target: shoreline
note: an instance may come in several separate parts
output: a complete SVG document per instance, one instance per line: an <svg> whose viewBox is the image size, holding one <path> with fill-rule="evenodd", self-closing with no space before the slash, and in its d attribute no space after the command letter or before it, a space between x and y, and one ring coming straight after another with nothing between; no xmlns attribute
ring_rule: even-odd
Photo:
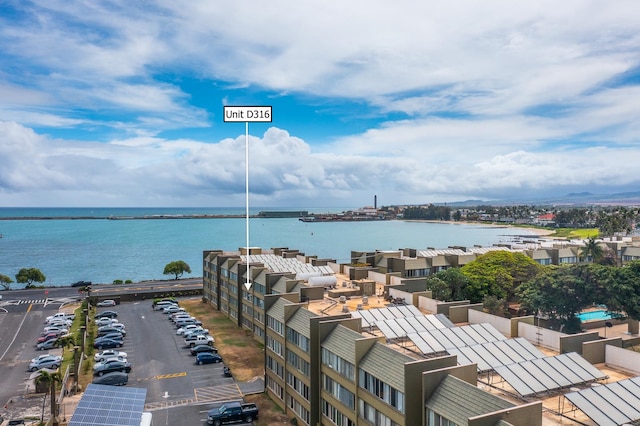
<svg viewBox="0 0 640 426"><path fill-rule="evenodd" d="M516 226L509 224L485 223L466 221L438 220L412 220L402 219L408 222L417 222L438 224L461 225L470 225L477 226L494 228L517 229L521 229L532 233L539 237L547 237L555 233L555 230L523 226Z"/></svg>

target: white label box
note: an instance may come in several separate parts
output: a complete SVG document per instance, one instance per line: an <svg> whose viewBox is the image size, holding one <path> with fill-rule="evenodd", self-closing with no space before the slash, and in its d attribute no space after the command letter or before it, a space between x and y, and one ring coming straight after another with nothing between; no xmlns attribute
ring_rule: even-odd
<svg viewBox="0 0 640 426"><path fill-rule="evenodd" d="M224 106L224 122L272 122L272 106Z"/></svg>

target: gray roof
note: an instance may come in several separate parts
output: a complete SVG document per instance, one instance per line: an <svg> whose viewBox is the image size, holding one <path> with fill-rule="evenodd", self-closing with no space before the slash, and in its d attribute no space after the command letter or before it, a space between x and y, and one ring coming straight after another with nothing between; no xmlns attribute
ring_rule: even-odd
<svg viewBox="0 0 640 426"><path fill-rule="evenodd" d="M272 317L275 319L280 321L284 323L284 306L292 303L280 296L277 301L273 305L267 312L267 315Z"/></svg>
<svg viewBox="0 0 640 426"><path fill-rule="evenodd" d="M376 343L363 358L359 365L359 367L398 390L404 393L404 379L405 375L404 368L404 364L416 360L380 343Z"/></svg>
<svg viewBox="0 0 640 426"><path fill-rule="evenodd" d="M334 330L330 333L322 343L322 346L333 353L347 361L355 365L355 340L362 338L361 334L355 331L341 325L337 325Z"/></svg>
<svg viewBox="0 0 640 426"><path fill-rule="evenodd" d="M317 315L306 309L298 309L287 321L286 325L294 330L307 337L310 337L310 319Z"/></svg>
<svg viewBox="0 0 640 426"><path fill-rule="evenodd" d="M426 403L427 407L447 419L458 425L467 425L469 418L506 409L515 405L488 392L485 392L477 387L455 377L448 375L442 381L430 399Z"/></svg>

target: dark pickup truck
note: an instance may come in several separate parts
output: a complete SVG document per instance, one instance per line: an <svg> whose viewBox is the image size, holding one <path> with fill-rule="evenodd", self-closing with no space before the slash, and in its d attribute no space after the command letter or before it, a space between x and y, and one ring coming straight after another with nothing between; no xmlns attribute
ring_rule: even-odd
<svg viewBox="0 0 640 426"><path fill-rule="evenodd" d="M228 402L219 407L209 410L207 414L207 423L216 426L229 423L242 422L251 423L253 420L258 418L258 407L253 403Z"/></svg>

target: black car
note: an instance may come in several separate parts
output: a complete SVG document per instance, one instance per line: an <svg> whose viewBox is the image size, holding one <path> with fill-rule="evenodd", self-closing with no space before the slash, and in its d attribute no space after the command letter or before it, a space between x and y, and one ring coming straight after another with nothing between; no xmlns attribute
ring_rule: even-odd
<svg viewBox="0 0 640 426"><path fill-rule="evenodd" d="M223 362L223 358L218 354L217 353L203 352L204 353L199 353L196 357L196 361L195 363L199 365L212 363L216 363Z"/></svg>
<svg viewBox="0 0 640 426"><path fill-rule="evenodd" d="M91 383L98 384L118 386L126 385L128 382L128 374L124 372L112 371L101 376L95 377Z"/></svg>
<svg viewBox="0 0 640 426"><path fill-rule="evenodd" d="M105 349L115 348L118 347L122 347L124 343L122 340L118 340L102 338L99 338L94 341L94 343L93 347L100 350Z"/></svg>
<svg viewBox="0 0 640 426"><path fill-rule="evenodd" d="M190 352L192 356L196 356L197 354L205 352L210 353L217 353L217 349L211 346L204 344L199 344L201 345L197 345L190 349Z"/></svg>
<svg viewBox="0 0 640 426"><path fill-rule="evenodd" d="M129 373L131 370L131 365L128 361L113 360L109 360L103 363L99 363L94 366L94 376L102 376L108 373L117 371L120 372Z"/></svg>
<svg viewBox="0 0 640 426"><path fill-rule="evenodd" d="M96 314L94 318L96 319L105 317L110 318L115 318L118 316L117 312L113 311L106 311Z"/></svg>
<svg viewBox="0 0 640 426"><path fill-rule="evenodd" d="M81 287L93 285L91 281L78 281L76 282L71 284L72 287Z"/></svg>

